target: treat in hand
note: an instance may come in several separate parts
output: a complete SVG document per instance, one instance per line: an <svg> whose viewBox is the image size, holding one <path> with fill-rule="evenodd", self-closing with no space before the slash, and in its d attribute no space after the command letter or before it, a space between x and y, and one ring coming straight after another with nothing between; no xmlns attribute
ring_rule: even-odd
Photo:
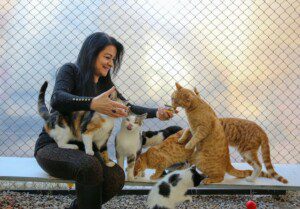
<svg viewBox="0 0 300 209"><path fill-rule="evenodd" d="M175 108L170 105L166 104L165 105L165 109L166 107L167 111L169 111L173 113L175 113Z"/></svg>

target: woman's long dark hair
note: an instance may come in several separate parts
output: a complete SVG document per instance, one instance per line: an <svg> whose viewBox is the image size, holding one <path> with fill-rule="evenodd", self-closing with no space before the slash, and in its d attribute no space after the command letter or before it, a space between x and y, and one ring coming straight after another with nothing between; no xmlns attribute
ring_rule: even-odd
<svg viewBox="0 0 300 209"><path fill-rule="evenodd" d="M114 61L114 66L112 70L112 75L115 76L118 72L120 68L124 52L124 46L114 38L102 32L96 32L87 37L82 46L77 59L76 64L79 68L81 81L80 80L81 91L81 95L88 96L95 96L94 78L95 64L99 53L106 47L111 45L115 46L117 50L116 57ZM111 73L108 73L106 77L100 77L102 84L106 86L112 86Z"/></svg>

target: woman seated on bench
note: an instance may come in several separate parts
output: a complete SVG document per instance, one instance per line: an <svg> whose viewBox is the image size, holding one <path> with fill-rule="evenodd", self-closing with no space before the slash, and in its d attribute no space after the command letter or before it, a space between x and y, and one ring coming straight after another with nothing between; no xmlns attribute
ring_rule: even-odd
<svg viewBox="0 0 300 209"><path fill-rule="evenodd" d="M107 34L98 32L91 35L85 40L78 56L76 64L69 63L62 66L57 75L55 84L51 100L52 111L58 111L62 113L67 113L72 111L89 110L93 110L116 118L123 117L127 115L126 111L127 107L119 103L117 104L109 98L105 92L112 91L113 84L110 73L112 68L112 74L116 75L120 67L123 54L123 46L115 39ZM110 167L104 165L100 155L89 156L82 150L67 149L59 148L54 140L43 129L36 143L34 155L40 167L53 177L75 180L77 198L72 203L70 208L91 209L97 209L115 195L122 190L125 178L123 170L117 165ZM131 111L137 114L148 113L148 118L152 118L156 117L162 120L170 119L174 115L163 108L148 108L131 105Z"/></svg>

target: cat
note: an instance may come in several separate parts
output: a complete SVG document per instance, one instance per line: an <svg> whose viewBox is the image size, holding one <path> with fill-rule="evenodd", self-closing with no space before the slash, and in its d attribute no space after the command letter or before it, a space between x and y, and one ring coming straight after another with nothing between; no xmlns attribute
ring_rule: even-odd
<svg viewBox="0 0 300 209"><path fill-rule="evenodd" d="M190 128L185 130L179 142L183 139L192 134L192 137L185 146L185 148L194 151L190 159L190 163L196 165L198 169L202 171L202 172L209 177L203 180L204 184L218 183L223 181L225 173L241 178L244 178L252 174L252 170L238 170L233 167L230 160L228 141L226 138L222 125L215 113L208 103L203 100L191 90L184 88L178 83L176 83L176 90L171 94L172 106L175 111L177 107L183 107L185 110Z"/></svg>
<svg viewBox="0 0 300 209"><path fill-rule="evenodd" d="M143 148L149 147L152 146L159 144L171 135L181 130L182 130L182 128L178 126L170 126L166 128L158 131L143 131L142 134L142 142Z"/></svg>
<svg viewBox="0 0 300 209"><path fill-rule="evenodd" d="M178 139L183 135L183 130L181 130L176 133L170 136L160 144L150 147L147 151L141 154L137 159L134 168L134 176L140 176L143 171L148 168L151 169L155 169L155 173L149 177L153 180L160 178L165 170L176 163L184 163L189 160L194 150L189 150L185 149L185 145L178 142Z"/></svg>
<svg viewBox="0 0 300 209"><path fill-rule="evenodd" d="M205 177L203 174L198 173L195 166L190 167L190 168L178 171L175 171L170 173L154 185L151 190L148 196L147 201L147 209L175 209L176 205L182 202L187 200L192 202L192 197L187 195L187 192L189 188L198 186Z"/></svg>
<svg viewBox="0 0 300 209"><path fill-rule="evenodd" d="M111 167L115 165L115 163L109 159L107 148L107 142L111 134L112 130L114 126L114 118L104 115L94 111L75 111L65 115L61 114L57 111L49 113L48 109L45 103L45 94L48 84L47 80L42 86L39 93L38 104L38 111L40 116L44 119L45 123L44 128L47 133L55 140L59 148L75 149L79 149L78 145L74 144L69 144L70 141L76 141L83 142L86 154L90 155L94 155L93 147L93 143L95 144L105 162L107 166ZM117 98L117 92L115 92L109 96L113 101L124 102Z"/></svg>
<svg viewBox="0 0 300 209"><path fill-rule="evenodd" d="M237 149L237 150L246 162L253 167L253 172L250 176L246 178L247 181L254 182L258 176L271 177L283 183L288 183L288 180L281 176L275 171L273 166L271 162L270 154L270 150L268 137L264 130L260 126L254 122L249 120L237 118L219 118L220 122L224 129L225 135L229 143L229 145ZM263 161L267 170L267 174L262 171L262 166L258 158L258 151L261 146ZM195 88L194 89L195 94L199 96L199 91ZM182 141L185 139L181 139Z"/></svg>
<svg viewBox="0 0 300 209"><path fill-rule="evenodd" d="M143 123L144 119L146 119L147 115L147 113L140 115L136 115L131 112L129 112L128 116L122 119L121 128L115 139L115 147L117 162L119 166L123 169L124 169L124 162L125 156L127 159L127 166L126 170L127 176L127 180L132 181L134 178L133 171L136 159L136 157L140 154L142 150L141 127Z"/></svg>

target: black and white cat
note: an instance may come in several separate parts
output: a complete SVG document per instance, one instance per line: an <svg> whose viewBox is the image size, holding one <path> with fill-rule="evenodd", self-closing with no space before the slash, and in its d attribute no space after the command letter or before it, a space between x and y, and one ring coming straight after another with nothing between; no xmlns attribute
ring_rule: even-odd
<svg viewBox="0 0 300 209"><path fill-rule="evenodd" d="M178 126L170 126L166 128L158 131L143 131L142 134L142 140L143 148L156 145L159 144L171 135L172 135L178 132L178 131L182 130L182 128Z"/></svg>
<svg viewBox="0 0 300 209"><path fill-rule="evenodd" d="M190 168L182 170L172 172L167 175L157 183L153 187L150 192L147 199L147 209L175 209L176 205L187 200L192 202L192 197L186 194L189 188L198 186L205 177L203 174L198 173L195 166L190 167Z"/></svg>
<svg viewBox="0 0 300 209"><path fill-rule="evenodd" d="M127 166L126 171L128 180L131 181L134 179L134 167L137 156L141 153L142 147L141 131L141 127L145 118L147 117L147 113L140 115L136 115L130 112L129 112L128 116L122 119L121 128L115 139L115 146L117 162L119 166L123 169L124 169L124 164L125 156L127 159Z"/></svg>

